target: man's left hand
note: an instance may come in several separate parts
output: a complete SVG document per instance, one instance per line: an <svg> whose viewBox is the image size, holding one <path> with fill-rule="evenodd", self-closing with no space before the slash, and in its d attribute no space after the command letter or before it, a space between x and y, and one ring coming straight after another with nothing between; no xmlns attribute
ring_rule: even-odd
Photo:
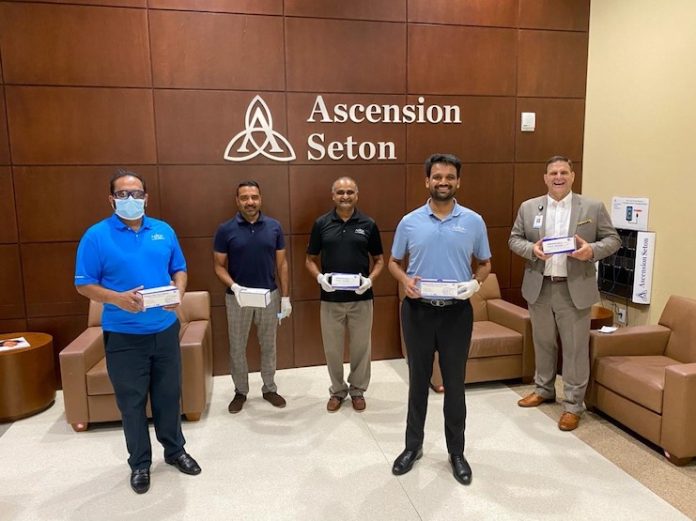
<svg viewBox="0 0 696 521"><path fill-rule="evenodd" d="M592 259L594 254L592 248L589 243L579 236L575 234L576 245L577 249L573 252L568 255L575 259L582 261L588 261Z"/></svg>
<svg viewBox="0 0 696 521"><path fill-rule="evenodd" d="M365 277L361 275L360 276L360 285L355 291L356 294L361 295L366 292L366 291L372 287L372 281L370 277Z"/></svg>
<svg viewBox="0 0 696 521"><path fill-rule="evenodd" d="M281 320L290 316L292 311L292 306L289 297L281 297L281 303L280 312L278 317L280 322Z"/></svg>
<svg viewBox="0 0 696 521"><path fill-rule="evenodd" d="M464 282L458 283L457 288L457 296L454 298L461 300L467 300L475 293L480 289L480 283L476 279L472 279L472 280Z"/></svg>
<svg viewBox="0 0 696 521"><path fill-rule="evenodd" d="M180 289L179 288L179 292L180 302L179 303L163 306L163 309L173 311L178 307L183 299L184 291ZM175 285L173 280L169 283L172 285Z"/></svg>

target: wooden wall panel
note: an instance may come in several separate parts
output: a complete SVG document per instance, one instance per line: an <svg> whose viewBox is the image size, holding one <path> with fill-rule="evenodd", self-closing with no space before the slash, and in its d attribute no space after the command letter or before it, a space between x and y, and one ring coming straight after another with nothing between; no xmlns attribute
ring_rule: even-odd
<svg viewBox="0 0 696 521"><path fill-rule="evenodd" d="M198 238L181 238L180 236L179 241L187 263L188 282L187 291L207 291L210 293L212 306L224 306L225 302L225 293L226 289L216 276L213 267L213 250L212 245L213 241L212 237Z"/></svg>
<svg viewBox="0 0 696 521"><path fill-rule="evenodd" d="M454 153L464 162L513 162L515 147L514 139L518 116L515 112L515 97L427 97L428 102L442 104L458 104L461 108L462 125L409 125L407 129L407 159L409 163L423 163L427 157L436 152ZM416 97L409 97L408 103L416 103Z"/></svg>
<svg viewBox="0 0 696 521"><path fill-rule="evenodd" d="M544 182L543 178L545 171L545 161L542 163L519 163L515 165L514 182L514 195L512 208L513 212L511 222L514 222L521 203L528 199L542 195L547 192L547 188ZM574 170L576 175L573 185L573 191L577 193L581 193L582 181L582 163L574 161ZM566 155L561 151L556 154L550 155Z"/></svg>
<svg viewBox="0 0 696 521"><path fill-rule="evenodd" d="M235 216L238 210L236 203L236 193L238 184L243 181L254 180L260 184L262 200L262 212L280 221L285 234L290 232L290 214L288 196L288 168L284 165L252 166L247 164L235 165L230 164L226 166L160 166L162 218L171 224L181 237L213 237L219 225Z"/></svg>
<svg viewBox="0 0 696 521"><path fill-rule="evenodd" d="M494 2L487 0L468 0L464 2L453 2L449 0L408 0L408 14L409 22L419 22L463 25L515 27L517 14L517 0L498 0Z"/></svg>
<svg viewBox="0 0 696 521"><path fill-rule="evenodd" d="M8 244L6 245L0 245L0 319L22 319L25 315L24 289L22 285L22 268L19 247L15 244Z"/></svg>
<svg viewBox="0 0 696 521"><path fill-rule="evenodd" d="M374 298L374 312L372 336L372 359L375 360L401 358L399 325L398 312L398 296L387 296Z"/></svg>
<svg viewBox="0 0 696 521"><path fill-rule="evenodd" d="M349 176L356 180L359 188L358 208L374 219L381 230L395 230L397 224L404 213L405 166L392 164L376 165L361 165L340 166L336 165L296 166L290 167L290 189L292 233L297 234L309 234L316 218L334 208L331 196L331 186L336 179L342 176ZM388 200L390 204L384 204Z"/></svg>
<svg viewBox="0 0 696 521"><path fill-rule="evenodd" d="M582 31L587 32L589 28L590 8L590 0L519 0L519 27L530 28L565 30Z"/></svg>
<svg viewBox="0 0 696 521"><path fill-rule="evenodd" d="M205 11L210 12L240 13L251 14L282 15L283 11L283 0L205 0ZM166 9L196 11L201 11L202 4L200 0L148 0L150 9Z"/></svg>
<svg viewBox="0 0 696 521"><path fill-rule="evenodd" d="M72 4L89 5L105 7L119 6L124 7L143 8L147 7L147 0L40 0L45 3L62 4Z"/></svg>
<svg viewBox="0 0 696 521"><path fill-rule="evenodd" d="M22 242L65 241L78 241L89 226L111 215L113 211L108 199L110 187L109 181L116 168L103 166L37 167L14 167L20 238ZM147 215L157 216L159 212L159 186L156 169L153 165L128 166L130 170L142 175L147 183L148 198ZM51 208L50 218L44 213L36 209Z"/></svg>
<svg viewBox="0 0 696 521"><path fill-rule="evenodd" d="M492 272L497 274L499 283L501 287L508 287L510 284L510 272L511 254L508 245L511 227L488 227L488 233L489 243L492 256Z"/></svg>
<svg viewBox="0 0 696 521"><path fill-rule="evenodd" d="M335 115L333 109L337 104L349 105L360 104L366 107L373 104L381 106L397 106L400 110L405 102L405 96L352 94L322 94L319 101L316 94L289 93L287 97L288 101L288 138L293 145L297 158L292 164L311 164L364 163L360 156L360 144L364 142L379 143L377 142L393 143L395 162L402 163L406 160L406 125L394 123L371 123L367 121L361 123L345 122L338 124L323 122L324 117L318 108L322 99L330 119ZM329 147L332 142L342 142L342 147L334 152L334 157L344 158L339 160L332 159L329 153ZM375 150L365 149L363 155L374 155L373 164L380 154L379 146L375 145ZM312 137L313 147L308 144L309 136L315 134L322 134L324 138ZM364 111L355 111L358 117L365 118ZM352 137L353 145L345 144L349 136ZM389 157L389 153L386 149L389 145L385 145L384 157ZM319 144L323 150L317 150Z"/></svg>
<svg viewBox="0 0 696 521"><path fill-rule="evenodd" d="M585 98L586 76L588 53L588 33L581 33L550 31L532 31L526 30L519 33L517 84L517 95L531 97L566 97Z"/></svg>
<svg viewBox="0 0 696 521"><path fill-rule="evenodd" d="M406 85L406 70L405 25L393 23L286 18L287 70L288 91L329 92L403 93Z"/></svg>
<svg viewBox="0 0 696 521"><path fill-rule="evenodd" d="M0 5L0 45L2 49L5 81L9 83L59 85L119 86L145 87L151 85L146 10L137 9L4 3ZM34 59L27 60L28 55Z"/></svg>
<svg viewBox="0 0 696 521"><path fill-rule="evenodd" d="M5 95L4 88L0 85L0 165L10 164L10 149L7 128L8 128L7 121L7 115L5 103Z"/></svg>
<svg viewBox="0 0 696 521"><path fill-rule="evenodd" d="M543 161L563 150L562 154L574 160L582 158L585 103L583 99L517 98L517 113L526 112L536 112L536 132L521 132L516 125L516 134L515 161L520 162L534 162Z"/></svg>
<svg viewBox="0 0 696 521"><path fill-rule="evenodd" d="M0 223L3 223L0 227L0 243L15 243L18 239L17 223L15 209L15 197L11 171L9 167L0 167Z"/></svg>
<svg viewBox="0 0 696 521"><path fill-rule="evenodd" d="M419 25L410 25L408 36L408 84L409 92L415 94L484 95L495 95L506 96L515 94L515 59L516 31L511 29Z"/></svg>
<svg viewBox="0 0 696 521"><path fill-rule="evenodd" d="M309 301L300 301L293 304L294 342L295 346L298 346L295 352L294 362L296 367L319 365L326 364L321 336L319 313L320 313L320 300L311 300Z"/></svg>
<svg viewBox="0 0 696 521"><path fill-rule="evenodd" d="M245 128L245 116L247 108L256 94L260 95L266 103L273 117L273 129L287 135L284 94L273 92L215 91L193 90L155 90L157 141L160 162L164 164L220 164L235 165L223 159L225 150L231 139ZM259 155L252 163L278 164Z"/></svg>
<svg viewBox="0 0 696 521"><path fill-rule="evenodd" d="M155 87L258 90L281 90L285 87L283 52L283 20L277 17L167 11L151 11L150 24L152 39L153 73Z"/></svg>
<svg viewBox="0 0 696 521"><path fill-rule="evenodd" d="M321 18L352 19L382 21L402 22L406 20L406 0L353 0L349 2L342 0L285 0L285 16L299 16Z"/></svg>
<svg viewBox="0 0 696 521"><path fill-rule="evenodd" d="M23 281L25 290L27 317L41 317L88 314L88 299L78 294L74 286L75 260L77 248L77 242L56 242L54 243L33 243L21 245L21 252L23 267Z"/></svg>
<svg viewBox="0 0 696 521"><path fill-rule="evenodd" d="M0 333L10 333L28 331L26 319L0 319Z"/></svg>
<svg viewBox="0 0 696 521"><path fill-rule="evenodd" d="M140 89L32 87L6 87L12 156L14 164L150 164L156 162L152 100L151 91Z"/></svg>

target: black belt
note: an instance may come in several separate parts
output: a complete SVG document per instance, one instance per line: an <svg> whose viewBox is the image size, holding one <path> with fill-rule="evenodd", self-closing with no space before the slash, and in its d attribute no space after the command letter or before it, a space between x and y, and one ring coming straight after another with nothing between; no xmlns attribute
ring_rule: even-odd
<svg viewBox="0 0 696 521"><path fill-rule="evenodd" d="M567 277L551 276L545 276L543 277L553 283L560 282L565 282L567 281Z"/></svg>
<svg viewBox="0 0 696 521"><path fill-rule="evenodd" d="M413 299L414 301L427 306L438 307L438 308L450 306L463 303L465 301L454 299L426 299L420 298L422 299Z"/></svg>

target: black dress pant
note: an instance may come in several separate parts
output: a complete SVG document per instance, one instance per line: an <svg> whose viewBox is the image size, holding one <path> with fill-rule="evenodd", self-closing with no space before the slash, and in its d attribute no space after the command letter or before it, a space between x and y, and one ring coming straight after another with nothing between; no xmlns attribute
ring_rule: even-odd
<svg viewBox="0 0 696 521"><path fill-rule="evenodd" d="M151 334L131 334L104 332L107 369L115 393L117 404L121 413L124 432L129 456L128 462L132 470L149 468L152 460L150 439L146 411L147 400L150 395L153 421L157 438L164 448L164 459L174 458L182 453L185 442L181 428L180 398L181 394L181 360L179 340L179 320L162 332Z"/></svg>
<svg viewBox="0 0 696 521"><path fill-rule="evenodd" d="M410 379L406 436L406 450L417 450L422 446L424 437L424 425L426 416L430 382L435 351L439 352L439 362L445 390L443 411L445 422L445 434L447 447L449 454L462 454L464 449L464 436L466 416L465 388L464 384L466 363L468 358L473 324L473 310L468 300L441 307L435 307L417 300L406 298L402 304L401 311L403 332L408 356L409 374Z"/></svg>

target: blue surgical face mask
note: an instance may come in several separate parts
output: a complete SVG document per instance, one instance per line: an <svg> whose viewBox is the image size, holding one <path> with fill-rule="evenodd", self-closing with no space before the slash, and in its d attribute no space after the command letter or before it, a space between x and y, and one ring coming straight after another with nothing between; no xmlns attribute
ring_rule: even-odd
<svg viewBox="0 0 696 521"><path fill-rule="evenodd" d="M114 199L115 203L115 214L125 220L135 220L140 218L144 215L145 203L145 199L136 199L130 196L126 199Z"/></svg>

